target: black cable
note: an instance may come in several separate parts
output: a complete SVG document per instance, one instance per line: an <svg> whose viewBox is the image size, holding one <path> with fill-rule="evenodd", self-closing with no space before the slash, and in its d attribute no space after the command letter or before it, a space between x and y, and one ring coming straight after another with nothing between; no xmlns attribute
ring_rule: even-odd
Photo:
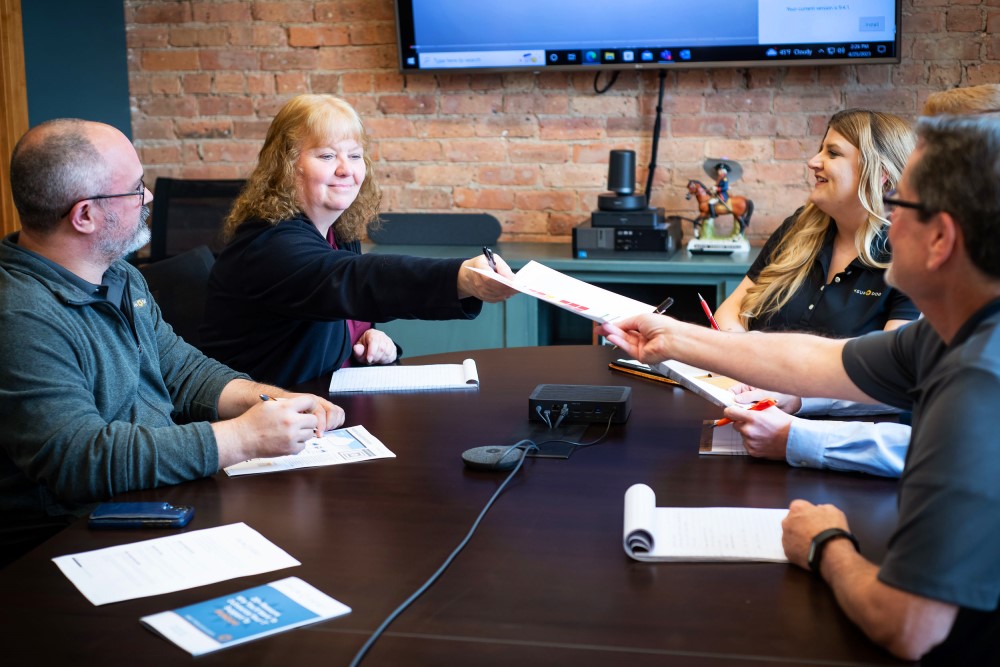
<svg viewBox="0 0 1000 667"><path fill-rule="evenodd" d="M610 431L610 427L617 411L612 410L604 431L598 438L588 443L584 443L563 439L554 439L542 441L536 444L539 446L551 443L560 442L572 445L578 448L588 447L599 443L604 440Z"/></svg>
<svg viewBox="0 0 1000 667"><path fill-rule="evenodd" d="M424 593L446 570L471 539L485 515L506 487L523 465L527 451L539 449L531 440L522 440L509 448L507 452L519 448L525 450L517 464L487 502L474 522L465 537L446 559L436 572L407 599L390 614L368 639L351 661L350 667L356 667L379 637L385 630L407 607ZM499 460L505 458L505 453Z"/></svg>
<svg viewBox="0 0 1000 667"><path fill-rule="evenodd" d="M619 70L614 70L611 75L611 77L606 86L599 88L598 83L601 73L600 71L595 73L594 86L595 93L599 95L608 91L614 84L619 76Z"/></svg>
<svg viewBox="0 0 1000 667"><path fill-rule="evenodd" d="M666 70L662 68L659 71L659 88L658 99L652 137L652 152L649 165L646 185L644 193L646 198L647 207L652 207L651 199L653 178L656 166L659 138L661 130L661 122L663 107L663 101L665 84Z"/></svg>

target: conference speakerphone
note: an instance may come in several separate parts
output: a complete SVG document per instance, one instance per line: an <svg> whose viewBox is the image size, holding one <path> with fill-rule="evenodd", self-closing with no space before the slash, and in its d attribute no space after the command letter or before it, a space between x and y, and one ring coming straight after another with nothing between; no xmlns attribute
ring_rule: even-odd
<svg viewBox="0 0 1000 667"><path fill-rule="evenodd" d="M529 397L529 421L548 423L554 422L563 414L562 423L625 423L630 413L631 388L626 386L570 385L542 384L535 387Z"/></svg>

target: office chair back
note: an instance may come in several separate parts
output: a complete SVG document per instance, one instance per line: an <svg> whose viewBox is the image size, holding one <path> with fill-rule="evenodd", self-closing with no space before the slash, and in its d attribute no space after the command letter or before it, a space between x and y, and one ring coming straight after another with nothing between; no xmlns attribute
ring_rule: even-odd
<svg viewBox="0 0 1000 667"><path fill-rule="evenodd" d="M493 215L482 213L385 213L380 215L382 222L381 228L369 232L370 240L378 244L409 245L467 245L471 246L492 245L496 243L502 231L501 223Z"/></svg>
<svg viewBox="0 0 1000 667"><path fill-rule="evenodd" d="M181 179L158 177L155 183L151 217L151 230L150 261L155 262L177 255L201 245L207 245L214 255L219 253L224 245L221 236L223 222L232 205L245 183L243 179L214 180L204 179Z"/></svg>
<svg viewBox="0 0 1000 667"><path fill-rule="evenodd" d="M208 280L215 258L208 246L202 245L172 257L138 267L147 281L154 299L160 307L164 320L169 323L177 334L196 347L200 347L199 330L204 314Z"/></svg>

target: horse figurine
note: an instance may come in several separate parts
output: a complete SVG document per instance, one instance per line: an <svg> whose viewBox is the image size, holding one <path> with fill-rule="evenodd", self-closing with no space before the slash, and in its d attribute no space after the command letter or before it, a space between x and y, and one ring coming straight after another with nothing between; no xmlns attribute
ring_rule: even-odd
<svg viewBox="0 0 1000 667"><path fill-rule="evenodd" d="M732 215L735 222L731 238L742 237L750 222L754 208L753 201L739 195L730 195L727 202L719 201L713 206L709 204L709 200L713 197L706 186L701 181L693 179L688 181L687 186L688 194L684 197L689 200L693 196L697 199L699 206L699 216L694 221L694 238L700 238L702 224L708 222L710 230L714 225L714 219L719 216ZM706 231L709 238L713 236L710 231Z"/></svg>

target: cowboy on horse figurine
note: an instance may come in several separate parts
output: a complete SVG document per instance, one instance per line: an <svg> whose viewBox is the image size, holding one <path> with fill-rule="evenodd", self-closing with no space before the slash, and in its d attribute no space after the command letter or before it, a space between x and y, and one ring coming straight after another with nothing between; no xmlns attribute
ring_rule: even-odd
<svg viewBox="0 0 1000 667"><path fill-rule="evenodd" d="M738 162L724 158L709 158L702 164L706 174L716 179L715 184L709 187L697 179L688 180L686 200L693 196L698 200L699 210L698 217L692 221L694 226L694 241L689 243L689 249L693 252L731 252L750 247L743 237L753 213L754 205L752 201L740 195L730 195L729 188L730 182L738 181L742 174L742 169ZM729 234L718 234L715 228L715 218L728 215L733 216L733 227Z"/></svg>

